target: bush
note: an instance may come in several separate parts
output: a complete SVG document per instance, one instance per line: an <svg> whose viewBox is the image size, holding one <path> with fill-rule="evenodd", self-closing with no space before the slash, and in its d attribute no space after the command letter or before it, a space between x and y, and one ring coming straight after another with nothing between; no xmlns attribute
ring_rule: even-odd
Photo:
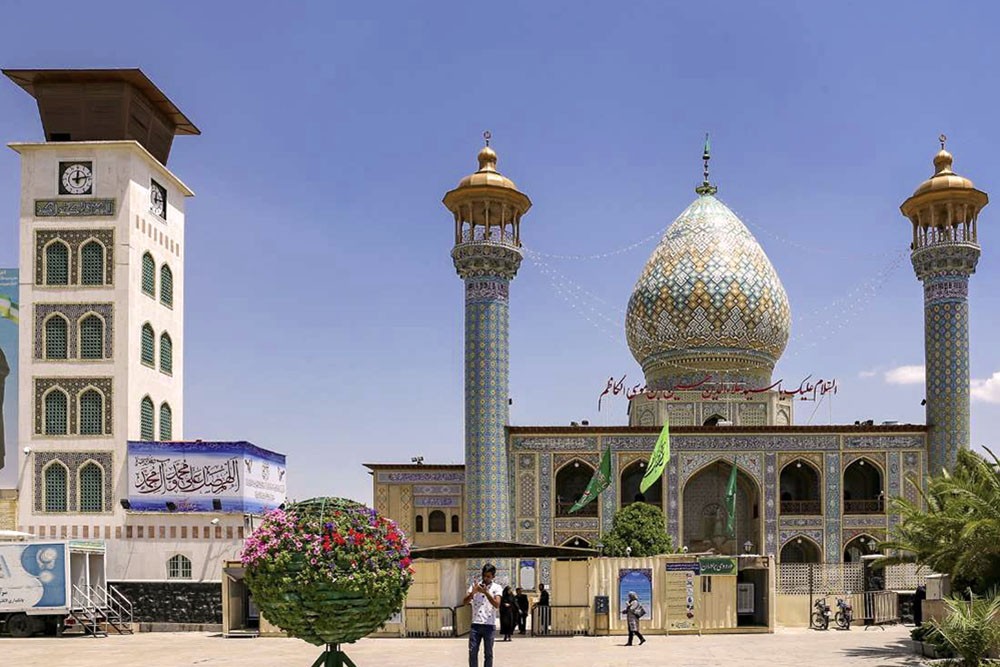
<svg viewBox="0 0 1000 667"><path fill-rule="evenodd" d="M603 554L609 556L627 556L626 548L631 547L631 556L650 556L671 553L673 549L671 539L665 528L665 518L661 509L645 502L635 502L616 511L613 519L612 530L601 537L604 546Z"/></svg>
<svg viewBox="0 0 1000 667"><path fill-rule="evenodd" d="M961 660L961 664L967 667L979 667L992 651L1000 648L1000 591L994 591L991 595L984 597L973 595L969 601L954 597L945 600L946 610L945 618L941 621L933 620L929 622L932 630L928 638L936 644L936 640L942 640Z"/></svg>

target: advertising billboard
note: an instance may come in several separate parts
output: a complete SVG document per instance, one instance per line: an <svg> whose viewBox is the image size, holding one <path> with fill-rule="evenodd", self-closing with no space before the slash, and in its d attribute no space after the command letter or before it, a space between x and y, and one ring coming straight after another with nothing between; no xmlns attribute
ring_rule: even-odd
<svg viewBox="0 0 1000 667"><path fill-rule="evenodd" d="M128 446L128 508L134 511L219 512L258 514L277 507L285 502L286 482L285 456L256 446L248 442L130 442Z"/></svg>
<svg viewBox="0 0 1000 667"><path fill-rule="evenodd" d="M68 606L67 584L69 563L66 554L66 544L58 543L0 543L0 612L14 612L37 608L64 608Z"/></svg>
<svg viewBox="0 0 1000 667"><path fill-rule="evenodd" d="M18 309L19 289L19 269L0 269L0 471L6 466L15 468L18 432L17 427L18 405L17 401L18 331L19 313ZM0 486L8 485L4 480L14 481L13 473L8 475L0 474ZM10 460L7 462L6 452L10 452Z"/></svg>

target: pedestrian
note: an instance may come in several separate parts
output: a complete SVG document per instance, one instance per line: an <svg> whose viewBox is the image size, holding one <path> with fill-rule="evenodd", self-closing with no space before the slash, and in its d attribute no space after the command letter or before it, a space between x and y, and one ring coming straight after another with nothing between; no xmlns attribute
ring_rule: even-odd
<svg viewBox="0 0 1000 667"><path fill-rule="evenodd" d="M548 634L550 623L550 617L549 594L544 584L539 583L539 599L535 606L539 609L534 620L538 620L539 628L538 634Z"/></svg>
<svg viewBox="0 0 1000 667"><path fill-rule="evenodd" d="M505 586L501 597L500 614L500 633L503 637L503 642L511 641L511 636L516 626L516 621L518 613L515 596L510 586Z"/></svg>
<svg viewBox="0 0 1000 667"><path fill-rule="evenodd" d="M524 635L526 630L526 621L529 611L530 604L527 596L519 586L516 590L516 594L515 598L518 612L518 624L519 634Z"/></svg>
<svg viewBox="0 0 1000 667"><path fill-rule="evenodd" d="M639 630L639 618L645 614L645 610L639 601L636 592L628 592L628 604L623 612L626 616L628 631L628 638L626 646L633 646L633 636L638 637L641 646L646 641Z"/></svg>
<svg viewBox="0 0 1000 667"><path fill-rule="evenodd" d="M471 585L462 604L472 604L472 613L469 637L469 667L478 667L478 658L480 643L484 645L484 667L493 667L493 649L496 627L497 613L503 588L493 581L496 574L496 567L491 564L485 564L482 569L482 577Z"/></svg>

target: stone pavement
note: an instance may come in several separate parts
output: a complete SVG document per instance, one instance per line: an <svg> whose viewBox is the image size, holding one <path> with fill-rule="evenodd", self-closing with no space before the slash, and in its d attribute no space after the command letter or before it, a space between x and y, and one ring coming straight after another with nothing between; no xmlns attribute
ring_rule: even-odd
<svg viewBox="0 0 1000 667"><path fill-rule="evenodd" d="M804 629L782 629L772 635L649 636L645 646L623 647L625 637L536 638L515 636L513 642L495 644L495 667L694 667L722 665L740 667L763 666L826 666L891 667L920 664L920 659L909 651L909 627L890 627L886 629L817 632ZM147 633L131 636L43 638L22 639L0 638L0 665L22 667L48 665L82 667L222 667L309 667L321 651L299 640L271 638L229 639L207 633ZM364 639L346 649L358 667L467 666L467 640L460 639Z"/></svg>

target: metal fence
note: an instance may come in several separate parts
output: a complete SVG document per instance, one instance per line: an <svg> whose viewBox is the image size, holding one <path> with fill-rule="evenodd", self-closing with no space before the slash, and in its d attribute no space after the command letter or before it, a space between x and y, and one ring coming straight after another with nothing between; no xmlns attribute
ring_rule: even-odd
<svg viewBox="0 0 1000 667"><path fill-rule="evenodd" d="M783 594L848 594L864 591L864 567L862 563L817 563L813 564L793 563L780 563L777 567L777 592ZM914 564L889 565L875 572L883 580L883 589L893 591L913 591L920 585L924 584L928 575L933 574L930 570L920 568Z"/></svg>
<svg viewBox="0 0 1000 667"><path fill-rule="evenodd" d="M587 605L565 605L543 606L537 605L531 609L531 636L563 636L586 635L588 626L588 616L591 608Z"/></svg>
<svg viewBox="0 0 1000 667"><path fill-rule="evenodd" d="M405 635L409 638L434 637L451 637L458 636L455 621L455 609L448 607L405 607Z"/></svg>

